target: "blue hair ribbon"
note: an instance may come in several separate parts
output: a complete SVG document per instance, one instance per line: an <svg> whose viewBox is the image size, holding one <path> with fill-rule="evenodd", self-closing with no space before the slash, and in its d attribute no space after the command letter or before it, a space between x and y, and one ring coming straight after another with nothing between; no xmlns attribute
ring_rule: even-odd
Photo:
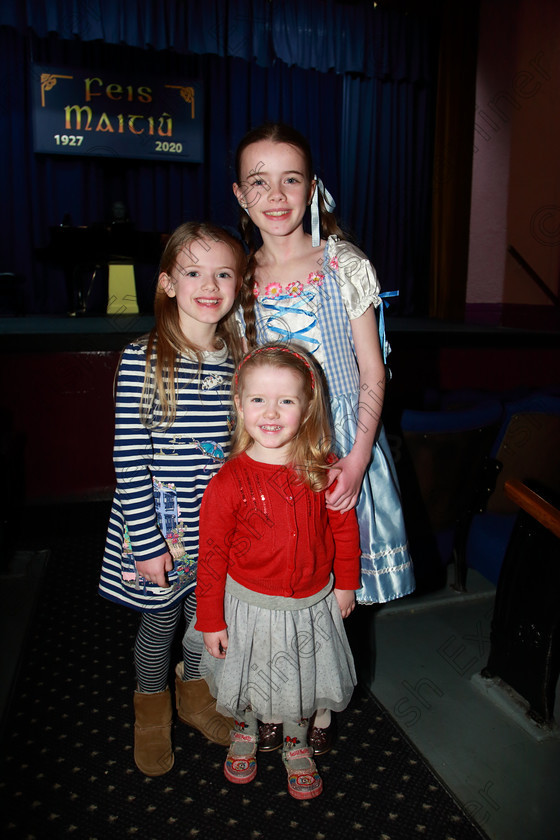
<svg viewBox="0 0 560 840"><path fill-rule="evenodd" d="M387 359L391 351L391 348L386 337L385 326L384 309L389 307L388 298L397 297L400 295L398 290L384 292L379 294L380 301L379 314L379 335L384 364L387 364Z"/></svg>

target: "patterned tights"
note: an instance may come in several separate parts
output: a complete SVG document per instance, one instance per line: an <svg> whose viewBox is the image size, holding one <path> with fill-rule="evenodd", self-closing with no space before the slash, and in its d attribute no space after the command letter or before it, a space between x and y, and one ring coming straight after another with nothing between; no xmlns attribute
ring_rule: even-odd
<svg viewBox="0 0 560 840"><path fill-rule="evenodd" d="M182 601L163 611L142 613L134 648L134 659L138 688L141 693L152 693L164 691L168 685L171 662L171 647L183 613L187 629L194 616L196 609L196 598L194 592L190 592ZM196 679L200 677L199 668L202 646L186 648L183 642L184 679Z"/></svg>

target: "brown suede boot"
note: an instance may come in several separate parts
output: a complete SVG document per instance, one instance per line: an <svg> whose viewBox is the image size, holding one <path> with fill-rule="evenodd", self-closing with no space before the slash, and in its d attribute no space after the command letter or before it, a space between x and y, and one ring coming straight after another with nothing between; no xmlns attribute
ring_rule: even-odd
<svg viewBox="0 0 560 840"><path fill-rule="evenodd" d="M145 775L152 777L163 775L173 768L174 758L171 743L172 708L170 691L167 687L164 692L152 693L143 693L136 691L134 695L135 725L134 750L134 759L137 766Z"/></svg>
<svg viewBox="0 0 560 840"><path fill-rule="evenodd" d="M221 715L216 709L216 700L211 694L205 679L183 681L184 663L180 662L176 667L176 705L179 719L199 731L209 740L223 746L230 746L230 733L234 726L234 719Z"/></svg>

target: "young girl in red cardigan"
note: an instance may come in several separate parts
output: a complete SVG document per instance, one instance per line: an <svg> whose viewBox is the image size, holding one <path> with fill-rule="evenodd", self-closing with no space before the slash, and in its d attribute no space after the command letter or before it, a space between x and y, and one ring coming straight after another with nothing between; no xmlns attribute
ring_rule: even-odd
<svg viewBox="0 0 560 840"><path fill-rule="evenodd" d="M244 785L255 778L259 720L283 725L283 759L287 772L289 793L297 799L315 798L323 788L307 739L309 719L318 709L343 710L349 702L356 682L354 666L342 620L352 612L360 579L360 555L358 525L354 509L344 513L326 509L325 492L333 462L323 387L315 365L305 353L273 344L259 347L244 358L237 370L234 387L237 422L230 459L208 485L201 506L196 629L203 632L205 650L201 667L219 708L236 719L224 768L227 780Z"/></svg>

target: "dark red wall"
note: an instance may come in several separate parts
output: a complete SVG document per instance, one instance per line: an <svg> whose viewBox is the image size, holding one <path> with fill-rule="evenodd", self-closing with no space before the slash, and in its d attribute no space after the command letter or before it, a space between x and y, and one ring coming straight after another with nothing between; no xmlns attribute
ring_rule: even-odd
<svg viewBox="0 0 560 840"><path fill-rule="evenodd" d="M14 482L23 483L23 490L28 501L83 499L111 495L114 479L112 463L113 415L113 379L119 356L119 352L35 352L31 353L2 354L0 379L4 445L12 457L15 449L19 457L9 459L22 472L14 477Z"/></svg>
<svg viewBox="0 0 560 840"><path fill-rule="evenodd" d="M113 379L119 356L119 351L38 351L32 352L5 352L0 355L0 406L2 414L2 444L5 481L30 502L99 498L111 496L114 484L112 461L113 423ZM421 408L426 390L474 389L497 392L520 388L534 388L560 384L560 348L503 346L497 347L478 339L474 347L470 338L453 342L459 346L449 346L450 341L438 336L405 332L391 338L393 352L390 358L393 378L387 389L385 421L389 431L394 431L403 408Z"/></svg>

